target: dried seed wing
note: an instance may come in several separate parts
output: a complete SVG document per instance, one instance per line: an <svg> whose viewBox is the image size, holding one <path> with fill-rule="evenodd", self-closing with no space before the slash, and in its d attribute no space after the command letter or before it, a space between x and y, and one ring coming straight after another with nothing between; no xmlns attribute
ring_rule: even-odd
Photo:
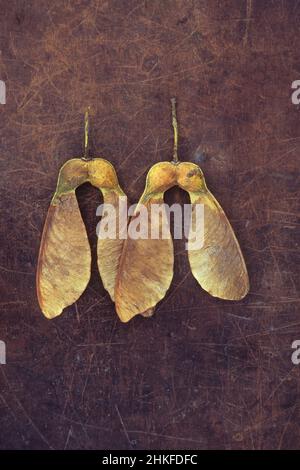
<svg viewBox="0 0 300 470"><path fill-rule="evenodd" d="M76 301L84 291L89 281L91 269L91 256L89 244L85 228L78 205L74 189L64 194L55 197L49 208L43 232L39 255L37 274L37 291L39 303L42 311L47 318L53 318L61 314L63 309Z"/></svg>
<svg viewBox="0 0 300 470"><path fill-rule="evenodd" d="M202 191L196 192L189 192L192 205L192 220L191 227L194 233L197 228L196 223L195 210L197 204L203 204L204 208L204 236L202 247L197 249L191 249L191 244L189 239L188 246L188 255L192 273L203 289L210 293L213 296L230 300L238 300L243 298L249 291L249 282L247 270L240 247L233 230L222 208L212 194L205 187Z"/></svg>
<svg viewBox="0 0 300 470"><path fill-rule="evenodd" d="M97 234L98 238L97 247L97 260L99 273L103 283L104 288L108 291L111 298L114 302L115 282L124 240L120 235L121 232L126 235L127 229L127 205L126 196L119 184L116 172L112 164L107 160L100 158L95 158L89 162L89 179L90 183L101 191L103 198L102 213L96 213L103 216L97 226Z"/></svg>
<svg viewBox="0 0 300 470"><path fill-rule="evenodd" d="M119 186L114 190L103 191L104 205L110 205L105 215L98 224L97 231L98 238L97 249L97 259L99 272L105 289L107 290L113 302L115 298L115 285L118 268L125 239L120 236L127 231L127 212L121 212L120 199L126 200L126 196ZM109 229L114 227L115 231L110 239L107 232L104 229L104 224Z"/></svg>
<svg viewBox="0 0 300 470"><path fill-rule="evenodd" d="M150 316L153 312L153 308L165 295L171 283L173 275L174 254L173 253L173 242L171 237L168 218L166 213L164 205L161 206L161 215L158 217L151 215L152 208L154 204L163 205L163 192L150 196L145 191L128 226L128 235L125 241L117 275L115 293L116 309L121 321L126 322L136 315ZM140 227L145 233L145 225L147 225L147 233L142 234L148 236L144 239L134 237L134 229L137 225L137 218L142 214L142 208L147 217L146 224L140 223ZM158 238L152 238L153 234L158 234Z"/></svg>

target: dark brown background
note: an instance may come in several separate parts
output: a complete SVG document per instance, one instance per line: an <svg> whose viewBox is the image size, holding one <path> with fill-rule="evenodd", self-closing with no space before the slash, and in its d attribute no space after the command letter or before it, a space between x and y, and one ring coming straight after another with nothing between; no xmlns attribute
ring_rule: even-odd
<svg viewBox="0 0 300 470"><path fill-rule="evenodd" d="M298 179L300 124L299 108L291 103L291 82L300 78L299 38L300 4L295 0L223 0L38 1L0 0L0 78L7 83L7 104L0 107L1 132L1 259L0 338L7 343L7 365L0 366L0 448L196 449L211 448L233 449L298 448L300 443L300 368L291 363L291 341L300 338L299 283L297 266L299 259ZM142 192L147 170L152 164L172 157L169 97L178 96L181 159L200 163L208 184L225 209L240 240L250 274L251 292L243 302L216 301L201 289L191 275L183 242L176 243L176 272L170 291L151 320L138 317L125 325L120 322L98 276L95 263L90 284L80 300L52 322L43 318L35 295L35 272L41 232L59 169L68 158L82 155L83 113L89 104L92 108L92 146L94 155L104 156L116 166L121 183L132 202L136 202ZM95 255L96 207L101 200L96 190L88 186L80 188L78 195ZM187 201L185 194L177 189L169 191L167 201Z"/></svg>

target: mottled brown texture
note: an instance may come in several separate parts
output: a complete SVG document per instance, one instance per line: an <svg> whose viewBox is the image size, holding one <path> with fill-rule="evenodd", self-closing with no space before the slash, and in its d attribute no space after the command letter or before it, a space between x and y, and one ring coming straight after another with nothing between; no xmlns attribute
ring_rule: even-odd
<svg viewBox="0 0 300 470"><path fill-rule="evenodd" d="M300 444L300 367L291 363L291 342L300 338L299 283L299 107L291 104L291 82L299 78L300 3L296 0L268 1L257 0L73 1L0 0L0 77L7 84L7 104L0 106L1 162L1 259L0 338L7 343L7 365L0 367L0 448L78 448L83 449L224 448L229 449L298 448ZM118 320L112 302L99 281L96 259L96 209L100 196L97 189L85 185L76 192L92 245L93 259L92 280L80 300L56 319L48 322L39 310L35 289L35 273L41 233L59 169L66 159L82 154L83 112L91 105L92 152L106 158L116 166L121 185L135 203L144 189L146 172L153 163L172 158L172 138L169 98L177 95L180 133L179 154L182 160L201 164L208 186L223 207L235 231L247 263L251 287L249 295L241 302L215 300L201 289L191 274L183 241L175 241L175 275L169 292L151 319L138 316L125 325ZM167 201L188 202L188 195L177 188L167 193Z"/></svg>

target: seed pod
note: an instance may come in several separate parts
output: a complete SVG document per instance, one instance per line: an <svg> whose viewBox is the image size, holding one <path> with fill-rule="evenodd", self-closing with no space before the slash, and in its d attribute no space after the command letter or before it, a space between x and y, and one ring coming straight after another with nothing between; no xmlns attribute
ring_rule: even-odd
<svg viewBox="0 0 300 470"><path fill-rule="evenodd" d="M104 159L97 158L89 161L74 159L67 161L60 171L57 188L50 206L44 227L40 249L37 272L37 294L41 309L46 317L53 318L61 314L62 310L76 301L84 291L90 279L91 267L91 257L90 248L86 231L77 202L75 191L79 185L88 182L97 187L103 194L104 203L117 204L119 196L126 197L119 185L115 171L112 165ZM123 241L118 239L112 240L98 240L98 267L104 286L108 291L112 299L114 298L114 287L117 268L121 252Z"/></svg>
<svg viewBox="0 0 300 470"><path fill-rule="evenodd" d="M246 266L239 245L225 213L212 194L207 189L201 169L194 163L178 162L177 149L178 135L175 105L176 100L172 99L172 120L174 131L174 153L172 162L164 162L154 165L147 175L146 186L135 213L129 224L128 231L128 237L124 244L117 274L115 291L116 309L121 320L126 322L139 313L147 317L153 313L156 305L165 295L172 281L174 256L171 235L166 239L152 239L149 232L147 239L132 239L130 235L130 229L141 205L145 205L148 210L148 223L150 227L157 222L155 218L151 217L151 209L154 204L163 203L164 192L176 184L189 193L192 206L190 232L195 230L195 209L198 203L204 205L204 236L203 245L197 249L191 249L190 239L188 243L188 254L192 273L202 287L213 296L233 300L241 299L246 295L249 289L249 282ZM160 228L168 228L164 219Z"/></svg>
<svg viewBox="0 0 300 470"><path fill-rule="evenodd" d="M106 160L100 158L90 159L88 153L88 137L89 119L88 110L85 115L85 136L84 157L67 161L60 170L57 187L49 208L43 232L40 248L36 279L38 300L42 311L47 318L53 318L61 314L62 310L76 301L84 291L89 281L91 272L91 257L90 248L86 231L77 202L75 191L77 187L84 183L88 182L99 189L103 196L104 204L111 204L117 209L119 196L126 197L119 185L116 173L112 165ZM104 286L114 300L114 288L117 269L122 248L123 240L117 238L112 240L108 239L98 240L97 250L98 258L98 268ZM117 218L120 212L116 211Z"/></svg>

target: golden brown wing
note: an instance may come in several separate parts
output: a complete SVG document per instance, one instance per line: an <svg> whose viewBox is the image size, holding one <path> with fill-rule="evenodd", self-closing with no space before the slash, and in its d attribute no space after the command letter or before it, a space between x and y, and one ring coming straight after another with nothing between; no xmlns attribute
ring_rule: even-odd
<svg viewBox="0 0 300 470"><path fill-rule="evenodd" d="M53 318L61 314L63 309L76 301L84 291L89 281L91 269L91 258L90 249L85 227L81 215L76 198L75 189L58 197L51 204L47 216L43 232L39 255L37 274L37 291L39 303L42 311L47 318Z"/></svg>
<svg viewBox="0 0 300 470"><path fill-rule="evenodd" d="M212 194L207 189L197 192L189 192L192 205L192 222L191 226L194 231L196 230L196 219L195 215L196 205L200 203L204 205L204 242L201 248L194 250L189 249L188 254L191 269L194 276L204 290L208 292L213 296L230 300L238 300L243 298L249 291L249 281L246 266L239 245L232 228L222 208Z"/></svg>
<svg viewBox="0 0 300 470"><path fill-rule="evenodd" d="M121 320L126 322L136 315L141 313L145 316L151 315L153 308L165 295L172 281L174 260L173 245L167 217L163 217L155 218L151 217L151 208L152 204L163 204L163 192L149 198L144 192L135 213L130 222L128 228L128 237L125 241L117 275L115 293L116 310ZM168 234L168 238L164 239L161 236L157 239L133 239L130 235L139 213L141 205L144 205L148 213L148 226L149 234L152 229L155 233L163 233Z"/></svg>
<svg viewBox="0 0 300 470"><path fill-rule="evenodd" d="M97 259L99 272L103 283L104 288L108 291L113 302L115 298L115 285L118 267L125 239L119 239L120 218L121 220L119 209L119 197L126 198L124 193L119 186L116 190L102 191L103 193L104 204L110 204L115 211L108 212L108 216L105 217L105 223L109 225L116 223L116 238L104 238L99 235L101 231L104 220L103 218L99 223L99 227L97 248ZM125 225L123 228L127 231L127 212L124 216ZM113 219L116 214L116 218L114 221Z"/></svg>

